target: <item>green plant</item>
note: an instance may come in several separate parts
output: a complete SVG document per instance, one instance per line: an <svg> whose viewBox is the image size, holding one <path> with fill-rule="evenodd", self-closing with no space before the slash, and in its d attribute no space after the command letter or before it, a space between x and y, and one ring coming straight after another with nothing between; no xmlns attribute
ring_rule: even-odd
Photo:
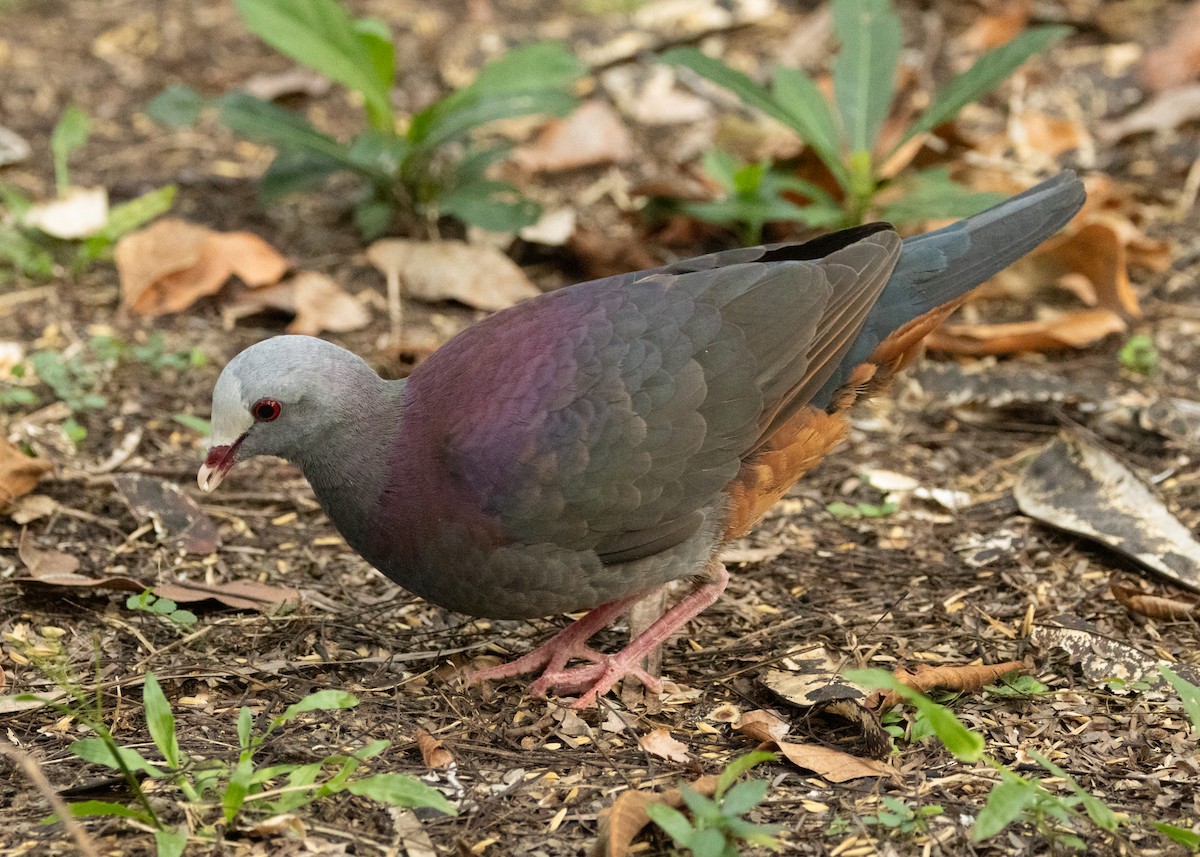
<svg viewBox="0 0 1200 857"><path fill-rule="evenodd" d="M310 66L362 96L368 126L346 143L320 131L301 115L244 93L230 93L219 99L221 121L238 134L277 148L276 156L260 185L265 199L317 187L335 172L348 171L359 176L364 186L353 214L365 237L376 237L388 229L397 213L422 218L432 232L439 217L448 216L489 230L509 231L535 222L541 210L534 202L521 197L514 186L488 176L488 169L508 154L508 145L474 147L469 138L479 127L496 120L536 114L565 115L578 103L570 89L585 69L561 44L544 42L513 51L482 68L474 81L410 117L404 130L398 131L389 96L394 80L394 50L385 24L374 19L352 19L335 0L237 0L236 7L247 27L274 48ZM173 87L150 103L147 113L175 124L195 115L202 101Z"/></svg>
<svg viewBox="0 0 1200 857"><path fill-rule="evenodd" d="M0 264L28 277L43 278L51 276L57 264L67 264L76 274L95 261L110 257L114 245L122 236L170 209L176 194L176 186L170 185L151 191L125 203L110 207L103 203L102 223L81 237L61 238L44 231L50 227L33 221L32 216L40 206L10 186L0 186L0 199L7 214L0 222ZM64 109L51 134L50 145L53 160L58 203L66 206L74 189L70 183L69 162L70 155L85 144L90 132L90 122L85 112L74 106Z"/></svg>
<svg viewBox="0 0 1200 857"><path fill-rule="evenodd" d="M675 808L659 803L647 805L646 813L653 822L669 835L678 847L689 849L695 857L737 857L739 842L779 850L783 847L775 835L782 829L776 825L755 824L740 817L764 801L769 784L766 780L749 780L738 782L739 778L755 765L776 759L774 754L756 750L731 762L719 776L712 798L705 797L686 785L680 786L680 794L692 815L691 819Z"/></svg>
<svg viewBox="0 0 1200 857"><path fill-rule="evenodd" d="M62 701L25 693L11 698L19 702L38 702L86 727L93 736L75 740L69 750L79 758L117 771L133 798L133 805L91 799L70 804L71 813L78 817L108 816L130 819L154 830L160 857L180 855L190 835L215 838L218 820L229 829L243 814L278 815L343 791L390 805L412 808L427 807L452 815L457 811L441 794L412 776L385 773L356 777L361 765L390 746L387 740L372 741L354 751L332 754L316 762L256 767L255 756L275 730L307 713L356 707L359 699L343 691L325 690L312 693L284 710L256 734L251 709L242 707L237 721L238 751L236 759L192 759L180 748L175 715L154 673L147 672L142 693L148 734L162 760L151 761L135 748L121 744L106 725L100 681L89 691L70 675L59 629L44 629L40 638L22 624L4 636L23 659L37 667L63 695ZM169 826L159 813L142 784L144 777L156 781L156 794L165 788L175 788L189 805L192 828Z"/></svg>
<svg viewBox="0 0 1200 857"><path fill-rule="evenodd" d="M885 795L880 797L885 808L876 815L866 815L861 817L862 823L894 829L901 833L925 832L927 828L927 819L943 813L944 809L941 805L933 804L913 808L903 801L893 797Z"/></svg>
<svg viewBox="0 0 1200 857"><path fill-rule="evenodd" d="M693 48L677 48L662 55L661 61L686 68L732 91L747 105L759 110L794 130L819 158L842 191L840 204L827 193L781 186L782 191L797 191L808 199L804 214L790 217L815 226L858 224L870 213L893 222L971 215L999 199L993 194L972 193L951 180L945 167L917 171L887 181L879 170L904 144L952 119L966 105L992 90L1029 58L1067 34L1067 27L1031 28L1008 43L983 54L974 65L936 93L927 108L914 118L886 151L879 135L896 99L896 75L902 42L901 24L889 0L833 0L833 30L841 46L833 65L834 104L830 106L813 79L797 69L777 67L769 90L744 74ZM888 190L891 202L882 201L882 191ZM754 215L761 220L767 206Z"/></svg>
<svg viewBox="0 0 1200 857"><path fill-rule="evenodd" d="M1123 345L1118 354L1118 358L1121 366L1129 371L1148 376L1152 374L1157 367L1159 360L1159 354L1151 336L1144 334L1137 334L1130 337Z"/></svg>
<svg viewBox="0 0 1200 857"><path fill-rule="evenodd" d="M126 601L126 608L131 610L142 611L161 616L173 623L185 628L191 627L198 621L195 614L187 610L179 609L177 603L170 599L158 597L148 590L138 594L130 595Z"/></svg>

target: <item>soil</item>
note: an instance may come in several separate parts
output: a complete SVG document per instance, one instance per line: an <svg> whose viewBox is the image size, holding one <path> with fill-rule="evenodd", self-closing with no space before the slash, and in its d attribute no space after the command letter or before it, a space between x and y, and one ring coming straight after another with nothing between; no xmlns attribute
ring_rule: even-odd
<svg viewBox="0 0 1200 857"><path fill-rule="evenodd" d="M194 490L204 440L173 417L204 417L219 368L244 346L282 331L287 319L270 315L224 324L219 297L151 322L121 310L116 270L107 262L40 282L19 275L0 282L0 340L73 353L99 332L137 343L160 331L168 351L200 349L206 366L155 371L136 360L95 372L106 406L77 415L88 436L75 448L32 408L0 413L10 433L20 422L59 468L38 487L59 509L26 525L34 543L78 557L83 575L255 582L303 590L301 607L274 613L199 604L193 629L126 607L124 592L20 585L19 525L0 524L0 634L60 635L71 674L87 688L98 682L112 733L153 758L140 701L144 671L153 669L175 709L182 749L194 759L236 757L238 709L248 705L261 725L315 689L338 688L359 697L357 708L308 715L274 732L255 758L262 765L311 762L379 738L393 742L369 769L426 777L462 807L457 817L406 814L345 792L299 809L292 836L250 832L254 820L190 843L194 854L585 854L597 837L600 815L624 789L672 786L721 769L756 745L729 725L729 710L772 709L791 720L793 739L861 750L842 721L788 706L762 684L762 674L819 645L849 666L895 667L1023 660L1048 691L1018 698L988 691L943 697L1000 764L1037 776L1031 750L1046 755L1111 808L1142 820L1108 833L1084 821L1071 825L1089 854L1181 854L1151 824L1200 825L1198 742L1174 692L1115 688L1088 680L1065 653L1032 645L1030 627L1067 614L1152 657L1200 666L1200 627L1194 619L1154 619L1128 612L1109 592L1113 574L1160 593L1172 588L1113 553L1019 515L1011 489L1027 462L1061 429L1083 432L1154 483L1154 491L1193 533L1200 525L1196 449L1112 416L1128 394L1200 400L1197 219L1192 206L1174 216L1187 174L1200 155L1200 136L1190 127L1061 156L1062 165L1102 170L1131 187L1149 237L1173 243L1170 271L1131 270L1146 313L1134 330L1154 337L1161 364L1148 378L1120 368L1120 335L1088 348L997 362L1015 387L1042 371L1081 391L1069 401L1004 408L946 408L920 385L922 366L860 413L848 443L811 473L772 511L743 547L783 550L765 561L732 564L729 591L663 651L667 693L655 704L610 699L579 717L514 685L464 688L454 667L525 651L568 620L485 621L448 613L399 590L343 545L294 467L270 460L242 464L213 496ZM293 64L246 32L230 3L192 4L176 0L0 0L0 122L31 143L30 159L0 171L0 180L35 198L54 193L48 136L62 108L74 102L93 117L92 138L71 163L73 183L107 187L116 202L170 182L180 187L173 214L218 229L246 229L382 307L383 280L367 262L341 188L261 206L255 186L271 152L235 139L207 115L195 129L165 131L137 111L168 84L185 83L212 97ZM975 843L970 830L998 774L986 765L957 762L936 740L900 740L891 762L900 776L832 783L783 761L756 769L772 786L751 819L782 825L785 854L1018 854L1071 850L1053 824L1016 823L994 838ZM440 93L458 65L477 66L487 47L556 32L595 42L624 17L586 12L587 5L409 1L347 4L389 22L401 57L397 105L407 113ZM1076 26L1046 72L1027 79L1027 99L1076 105L1093 131L1130 106L1119 84L1094 85L1105 48L1159 42L1177 22L1180 3L1038 3L1036 18ZM610 175L604 167L524 180L548 204L575 200L580 227L599 237L607 255L522 245L513 252L543 289L595 273L699 252L732 237L709 229L659 230L616 208L610 195L580 193ZM2 714L5 738L68 798L129 802L118 781L69 752L81 726L43 708ZM112 477L138 471L182 485L220 529L221 549L183 555L120 498ZM13 756L0 764L0 855L75 853L65 826L40 824L50 807ZM909 475L926 487L968 492L973 503L953 513L909 497L897 513L877 518L839 518L825 509L832 502L879 504L885 498L861 474L878 469ZM787 2L765 22L720 34L722 49L754 72L769 65L818 6ZM951 44L982 8L932 0L900 3L910 47ZM677 173L681 132L635 128L637 157L618 172L626 186ZM153 837L117 817L83 823L99 854L153 854ZM410 368L386 350L387 314L378 308L370 328L333 338L393 377ZM323 96L291 98L327 128L357 128L359 112L336 86ZM50 691L47 676L17 658L4 638L6 693ZM870 823L885 796L938 810L906 829ZM411 307L412 318L446 334L480 317L462 306ZM187 806L167 788L149 795L168 822L211 823L221 812ZM640 749L638 737L664 727L690 748L689 762L666 760ZM417 747L418 728L437 736L456 760L453 775L428 770ZM968 545L1003 534L1009 540L988 562L969 561ZM986 98L975 121L1004 123L1005 97ZM647 830L636 854L671 854L668 838ZM596 642L615 651L628 631L620 624ZM134 445L113 470L100 467L126 442Z"/></svg>

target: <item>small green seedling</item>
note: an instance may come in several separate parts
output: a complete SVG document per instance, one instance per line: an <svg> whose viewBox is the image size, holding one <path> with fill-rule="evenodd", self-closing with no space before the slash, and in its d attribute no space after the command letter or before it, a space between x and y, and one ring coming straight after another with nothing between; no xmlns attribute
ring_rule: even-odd
<svg viewBox="0 0 1200 857"><path fill-rule="evenodd" d="M512 231L537 221L540 206L520 195L514 186L489 176L489 168L508 155L508 145L474 146L470 139L476 130L492 121L530 115L565 115L579 103L571 90L585 67L560 44L545 42L514 50L482 68L474 81L410 117L401 131L389 98L395 77L394 50L386 24L373 18L353 19L336 0L237 0L236 8L248 28L274 48L311 67L361 96L368 126L345 143L317 129L304 116L245 93L231 93L219 99L221 121L237 134L275 147L277 155L261 181L264 199L317 188L332 174L349 170L363 181L354 211L355 221L367 239L385 233L399 216L435 234L437 218L445 216L492 231ZM196 117L205 101L196 93L173 86L148 104L147 114L167 124L185 124Z"/></svg>
<svg viewBox="0 0 1200 857"><path fill-rule="evenodd" d="M776 837L782 828L777 825L755 824L740 817L764 801L769 784L766 780L737 780L754 765L775 760L775 754L757 751L740 757L729 764L719 777L711 799L684 785L680 787L680 793L692 817L664 804L651 804L646 807L646 813L654 823L670 836L678 847L689 849L695 857L738 857L740 843L780 850L782 845Z"/></svg>
<svg viewBox="0 0 1200 857"><path fill-rule="evenodd" d="M860 817L863 824L893 829L903 834L927 831L927 820L931 817L943 814L945 809L937 803L913 808L900 799L885 795L880 798L885 808L876 815L867 815Z"/></svg>
<svg viewBox="0 0 1200 857"><path fill-rule="evenodd" d="M32 219L39 206L10 186L0 186L0 203L6 216L0 217L0 272L7 268L29 278L46 278L54 275L57 265L68 265L77 274L92 263L109 257L117 241L124 235L170 209L177 189L172 185L151 191L130 201L109 208L105 199L100 199L97 226L80 234L65 232L60 234L44 221ZM90 132L90 121L86 113L73 105L62 113L51 134L50 145L54 165L58 204L65 205L79 189L70 184L69 157L85 144Z"/></svg>
<svg viewBox="0 0 1200 857"><path fill-rule="evenodd" d="M1137 334L1130 337L1121 348L1118 354L1118 358L1122 367L1130 371L1147 376L1151 375L1157 367L1159 362L1159 354L1151 336L1144 334Z"/></svg>
<svg viewBox="0 0 1200 857"><path fill-rule="evenodd" d="M177 603L170 599L155 596L149 589L141 593L129 596L126 601L126 608L131 610L147 612L161 616L173 623L184 628L189 628L197 623L197 616L190 611L178 608Z"/></svg>
<svg viewBox="0 0 1200 857"><path fill-rule="evenodd" d="M798 192L808 200L804 214L771 218L800 221L813 226L856 225L869 215L897 223L939 218L968 216L1001 199L993 194L974 193L951 180L945 168L924 169L885 180L880 169L903 145L953 119L961 109L999 85L1030 57L1044 51L1070 31L1064 27L1037 27L982 55L974 65L936 93L929 104L885 150L880 133L897 97L897 71L902 42L901 24L889 0L833 0L833 31L841 47L832 68L835 97L831 106L812 78L795 68L776 67L770 89L694 48L677 48L662 55L662 62L687 68L736 94L743 102L788 126L814 151L841 189L840 202L824 191L804 190L780 181L757 194L758 201L771 192ZM711 215L723 224L734 214L750 215L739 220L749 229L769 211L787 216L789 208L746 204L740 213L730 206L693 210L698 216Z"/></svg>
<svg viewBox="0 0 1200 857"><path fill-rule="evenodd" d="M892 501L880 504L873 504L862 502L851 505L843 502L836 502L826 505L826 511L838 518L879 518L888 516L898 511L900 505Z"/></svg>

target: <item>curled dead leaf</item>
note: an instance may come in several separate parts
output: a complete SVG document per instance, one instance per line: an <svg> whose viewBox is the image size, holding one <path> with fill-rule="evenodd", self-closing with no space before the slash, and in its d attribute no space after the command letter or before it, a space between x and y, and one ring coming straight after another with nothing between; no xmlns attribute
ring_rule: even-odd
<svg viewBox="0 0 1200 857"><path fill-rule="evenodd" d="M658 803L677 808L683 806L683 799L679 789L670 789L660 792L630 789L617 797L612 806L601 814L600 833L590 852L590 857L626 857L630 852L634 841L650 820L645 810L648 805ZM717 782L716 776L704 776L688 784L693 791L709 797L714 793Z"/></svg>
<svg viewBox="0 0 1200 857"><path fill-rule="evenodd" d="M319 272L301 271L285 282L264 287L240 290L222 312L226 319L233 320L271 309L294 314L294 320L286 327L289 333L315 336L323 332L343 333L364 328L370 321L370 315L366 307L331 278Z"/></svg>
<svg viewBox="0 0 1200 857"><path fill-rule="evenodd" d="M106 226L109 216L108 194L105 188L69 187L59 198L32 206L21 219L24 226L37 229L50 236L65 240L80 240L95 234Z"/></svg>
<svg viewBox="0 0 1200 857"><path fill-rule="evenodd" d="M896 778L895 770L880 760L863 758L838 749L816 744L784 741L789 728L788 723L770 712L762 709L745 713L737 724L737 730L751 738L778 750L784 757L797 766L813 772L832 783L838 783L866 777L885 777Z"/></svg>
<svg viewBox="0 0 1200 857"><path fill-rule="evenodd" d="M906 686L921 693L927 693L935 688L965 693L977 692L987 685L993 683L1003 676L1028 669L1028 665L1023 661L1010 661L996 664L943 665L939 666L919 665L915 673L903 668L896 669L893 674L897 680ZM896 692L889 692L883 695L878 706L871 706L878 711L885 711L893 707L902 700Z"/></svg>
<svg viewBox="0 0 1200 857"><path fill-rule="evenodd" d="M639 737L639 748L650 754L665 759L685 764L691 761L690 752L686 744L674 738L666 728L659 728Z"/></svg>
<svg viewBox="0 0 1200 857"><path fill-rule="evenodd" d="M152 592L159 597L168 598L179 603L194 603L212 599L235 609L268 611L284 605L298 605L302 599L301 591L290 587L279 587L248 580L233 580L211 585L188 581L181 581L159 584L152 587Z"/></svg>
<svg viewBox="0 0 1200 857"><path fill-rule="evenodd" d="M250 285L263 285L276 282L290 266L287 260L262 239L250 233L221 233L175 218L166 218L121 237L113 251L120 281L122 303L133 312L152 317L183 310L202 297L217 293L233 273Z"/></svg>
<svg viewBox="0 0 1200 857"><path fill-rule="evenodd" d="M20 449L5 438L0 435L0 509L4 508L15 499L29 493L44 475L53 469L53 465L47 460L26 455Z"/></svg>
<svg viewBox="0 0 1200 857"><path fill-rule="evenodd" d="M1125 331L1128 325L1119 315L1108 309L1093 309L1067 313L1039 320L999 324L947 324L932 333L926 340L927 347L933 350L966 355L993 355L1028 352L1039 352L1069 347L1079 348L1098 341L1111 334Z"/></svg>
<svg viewBox="0 0 1200 857"><path fill-rule="evenodd" d="M445 770L455 766L455 760L452 754L444 745L442 741L434 736L424 728L418 727L415 732L415 739L425 765L432 770Z"/></svg>
<svg viewBox="0 0 1200 857"><path fill-rule="evenodd" d="M560 172L590 166L627 163L633 157L632 136L616 112L605 101L592 100L585 103L564 119L551 119L541 130L534 141L518 148L513 154L513 160L530 172Z"/></svg>
<svg viewBox="0 0 1200 857"><path fill-rule="evenodd" d="M1114 578L1110 583L1110 590L1114 596L1124 607L1132 612L1152 618L1168 620L1181 620L1200 617L1200 605L1193 601L1185 601L1180 599L1145 593L1138 589L1120 584Z"/></svg>

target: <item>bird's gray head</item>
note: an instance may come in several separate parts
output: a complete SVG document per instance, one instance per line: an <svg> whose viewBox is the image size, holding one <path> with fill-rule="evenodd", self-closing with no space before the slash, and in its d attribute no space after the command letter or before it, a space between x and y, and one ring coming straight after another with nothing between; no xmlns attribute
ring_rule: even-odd
<svg viewBox="0 0 1200 857"><path fill-rule="evenodd" d="M199 487L208 492L217 487L235 463L259 455L273 455L296 461L342 423L354 419L355 410L384 383L362 359L340 347L314 337L289 335L272 338L247 348L230 361L220 375L213 392L211 446L198 474Z"/></svg>

